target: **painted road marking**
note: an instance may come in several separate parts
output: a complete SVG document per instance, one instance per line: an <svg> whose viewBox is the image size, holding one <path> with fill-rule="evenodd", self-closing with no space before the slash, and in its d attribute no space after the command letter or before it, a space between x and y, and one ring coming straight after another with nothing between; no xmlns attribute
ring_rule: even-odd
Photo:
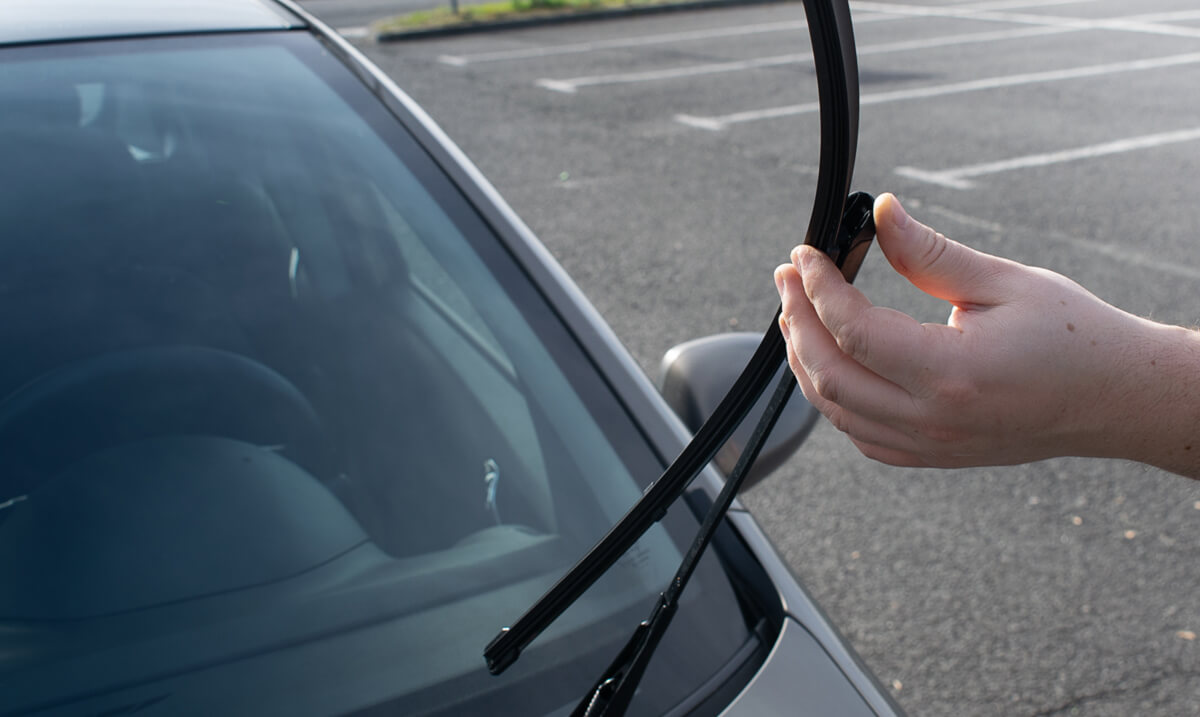
<svg viewBox="0 0 1200 717"><path fill-rule="evenodd" d="M755 24L731 27L713 28L584 42L457 55L444 54L438 57L438 61L444 64L461 67L474 64L538 58L599 51L750 35L775 32L807 31L807 24L802 20ZM990 2L979 2L948 6L968 12L977 12L1093 2L1098 0L1001 0ZM856 13L853 19L855 26L888 20L907 19L913 13L893 14L884 10L880 12L866 11L860 15ZM873 4L886 7L886 2Z"/></svg>
<svg viewBox="0 0 1200 717"><path fill-rule="evenodd" d="M967 190L977 185L969 179L981 176L1020 169L1052 165L1161 146L1200 139L1200 128L1145 135L1077 148L1043 153L943 170L927 170L911 167L897 167L894 172L902 176L956 189Z"/></svg>
<svg viewBox="0 0 1200 717"><path fill-rule="evenodd" d="M860 99L860 106L872 105L996 89L1164 68L1200 63L1200 53L1185 53L1162 57L1102 64L1059 70L1025 73L863 95ZM780 107L739 112L716 116L703 116L680 114L675 116L676 121L689 126L717 132L731 125L810 113L818 111L819 103L811 102Z"/></svg>
<svg viewBox="0 0 1200 717"><path fill-rule="evenodd" d="M759 34L763 33L805 30L807 25L802 21L792 21L707 29L631 37L614 38L606 40L476 53L467 55L442 55L437 59L441 63L460 67L470 64L527 59L634 47Z"/></svg>
<svg viewBox="0 0 1200 717"><path fill-rule="evenodd" d="M1007 40L1100 29L1143 28L1164 21L1200 19L1200 9L1132 16L1108 21L1092 21L1039 23L1027 28L959 34L916 40L857 47L859 57L888 53ZM565 93L573 93L584 87L661 81L795 64L808 64L813 61L810 51L762 58L694 65L682 67L557 79L540 77L534 84L549 90ZM1014 2L994 2L957 6L958 13L977 13L982 9L1019 5ZM936 8L916 8L876 3L872 7L899 7L907 9L912 17L947 14ZM1090 2L1095 0L1058 0L1055 4ZM1184 28L1189 34L1193 28Z"/></svg>
<svg viewBox="0 0 1200 717"><path fill-rule="evenodd" d="M1151 15L1100 19L1077 18L1023 13L1000 12L993 8L982 9L965 6L950 6L938 7L907 5L862 0L851 3L854 9L865 12L886 10L889 14L906 15L914 17L941 17L996 22L1072 28L1080 30L1110 30L1130 32L1200 38L1200 28L1187 27L1164 24L1174 21L1194 20L1200 17L1200 11L1191 10L1157 13Z"/></svg>
<svg viewBox="0 0 1200 717"><path fill-rule="evenodd" d="M985 0L981 2L951 4L945 7L950 8L955 8L966 11L991 11L1017 9L1032 7L1043 7L1076 4L1084 4L1096 2L1099 0L1046 0L1042 2L1031 2L1027 0ZM858 2L851 2L852 10L857 6Z"/></svg>
<svg viewBox="0 0 1200 717"><path fill-rule="evenodd" d="M811 52L805 52L745 60L703 64L674 68L558 79L543 78L535 81L535 85L561 93L575 93L579 88L605 85L641 83L751 70L791 64L811 64L813 60ZM966 44L973 44L1074 32L1075 28L1047 27L1032 27L1009 30L959 34L915 40L862 46L857 49L858 57Z"/></svg>

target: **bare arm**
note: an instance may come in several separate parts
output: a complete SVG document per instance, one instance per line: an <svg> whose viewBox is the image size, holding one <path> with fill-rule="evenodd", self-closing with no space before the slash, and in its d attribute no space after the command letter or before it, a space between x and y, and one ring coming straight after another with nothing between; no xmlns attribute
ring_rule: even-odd
<svg viewBox="0 0 1200 717"><path fill-rule="evenodd" d="M923 291L953 304L947 324L921 324L901 312L876 306L843 279L828 258L810 247L798 247L775 275L783 304L781 328L787 341L789 362L806 397L869 457L894 465L951 467L1012 464L1065 455L1128 458L1200 479L1200 333L1139 318L1113 307L1061 275L978 252L950 240L906 216L895 197L885 194L875 204L879 246L893 267Z"/></svg>

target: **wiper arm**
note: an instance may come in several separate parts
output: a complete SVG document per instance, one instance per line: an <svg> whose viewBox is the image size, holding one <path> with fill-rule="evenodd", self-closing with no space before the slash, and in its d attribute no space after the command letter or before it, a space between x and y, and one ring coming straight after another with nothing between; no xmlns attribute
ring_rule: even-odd
<svg viewBox="0 0 1200 717"><path fill-rule="evenodd" d="M777 325L779 310L755 353L727 395L672 464L607 535L519 619L490 642L483 653L490 671L498 675L515 661L523 649L572 604L657 521L715 455L749 413L786 357L786 347ZM853 279L874 234L870 197L861 193L847 198L854 163L858 118L857 62L847 0L804 0L818 81L822 141L816 194L805 243L819 247L833 258L849 281ZM622 714L653 652L676 609L678 597L795 385L793 376L786 370L765 412L669 587L662 595L650 619L642 623L624 649L575 711L577 715Z"/></svg>
<svg viewBox="0 0 1200 717"><path fill-rule="evenodd" d="M599 715L619 715L624 713L651 658L677 609L679 598L701 557L733 500L742 482L796 385L790 372L785 372L775 389L763 417L757 425L728 479L707 514L694 540L667 589L662 593L649 618L640 624L625 647L572 713L572 717L591 717Z"/></svg>
<svg viewBox="0 0 1200 717"><path fill-rule="evenodd" d="M676 459L612 529L511 627L506 627L490 642L483 653L492 674L500 674L518 658L520 652L584 592L656 522L660 520L691 481L713 458L752 408L778 368L786 350L780 332L774 326L767 332L752 358L729 392Z"/></svg>

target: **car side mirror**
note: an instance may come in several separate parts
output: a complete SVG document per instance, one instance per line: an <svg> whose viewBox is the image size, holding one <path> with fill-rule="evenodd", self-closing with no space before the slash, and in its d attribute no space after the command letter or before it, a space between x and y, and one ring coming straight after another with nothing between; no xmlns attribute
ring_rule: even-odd
<svg viewBox="0 0 1200 717"><path fill-rule="evenodd" d="M703 337L674 346L665 353L660 366L659 387L662 395L688 428L694 433L715 410L761 342L761 334L738 332ZM785 462L802 443L816 422L818 413L796 389L792 395L742 485L742 490L756 484ZM768 389L759 399L750 413L715 457L715 464L726 476L732 471L758 420L765 411L772 391ZM788 367L784 364L771 382L773 386Z"/></svg>

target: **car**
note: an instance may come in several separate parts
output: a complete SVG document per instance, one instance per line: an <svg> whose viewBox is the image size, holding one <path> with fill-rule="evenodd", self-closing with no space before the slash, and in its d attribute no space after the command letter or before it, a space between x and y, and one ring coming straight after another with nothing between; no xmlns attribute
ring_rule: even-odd
<svg viewBox="0 0 1200 717"><path fill-rule="evenodd" d="M341 37L288 0L9 0L0 26L0 327L7 341L0 376L0 714L566 714L579 702L667 584L724 479L718 465L707 468L673 507L501 675L491 675L481 654L490 639L537 599L632 506L696 430L673 410L543 246L421 108ZM723 520L630 706L630 714L897 714L898 708L797 581L747 511L736 503ZM754 346L738 335L704 338L668 353L666 391L689 422L705 416ZM765 451L770 463L783 462L812 424L813 411L797 396L788 428Z"/></svg>

